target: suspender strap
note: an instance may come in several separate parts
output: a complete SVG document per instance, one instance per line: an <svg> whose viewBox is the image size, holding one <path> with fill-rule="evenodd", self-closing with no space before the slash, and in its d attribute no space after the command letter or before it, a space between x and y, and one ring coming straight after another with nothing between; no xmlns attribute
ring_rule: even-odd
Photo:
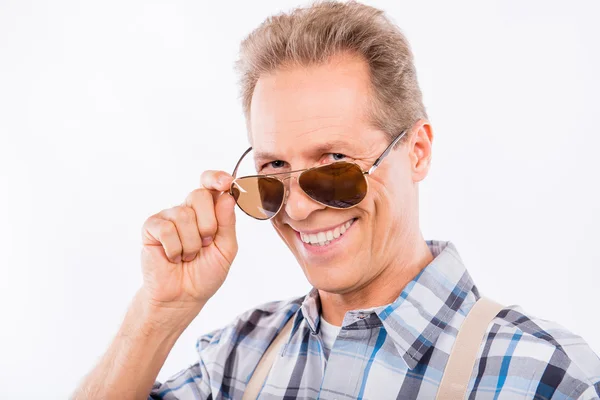
<svg viewBox="0 0 600 400"><path fill-rule="evenodd" d="M246 387L242 400L255 400L263 386L269 372L284 342L288 337L295 319L293 314L292 316L267 349L260 360Z"/></svg>
<svg viewBox="0 0 600 400"><path fill-rule="evenodd" d="M447 399L464 399L480 346L490 323L504 307L489 299L482 297L475 304L471 309L461 326L449 357L437 394L436 400Z"/></svg>

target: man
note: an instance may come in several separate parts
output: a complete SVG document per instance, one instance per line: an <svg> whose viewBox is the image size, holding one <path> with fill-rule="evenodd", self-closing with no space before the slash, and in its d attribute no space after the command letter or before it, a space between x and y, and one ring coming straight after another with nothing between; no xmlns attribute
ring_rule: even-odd
<svg viewBox="0 0 600 400"><path fill-rule="evenodd" d="M206 171L201 178L202 188L192 191L182 204L149 217L144 226L142 259L144 284L134 298L119 333L99 364L83 382L75 398L156 399L241 399L264 353L290 320L291 331L282 333L283 343L264 382L259 382L259 399L432 399L436 396L460 327L480 296L451 242L425 241L419 229L418 184L429 174L433 134L422 102L408 42L379 10L356 3L325 3L269 18L243 42L239 64L244 108L258 177L236 179L222 171ZM583 340L551 322L535 319L516 307L505 307L486 326L473 367L466 371L469 378L466 394L470 399L597 399L600 393L600 361ZM251 217L269 220L296 258L314 289L305 297L263 305L245 313L224 328L202 336L198 342L199 362L164 383L154 381L177 338L224 282L237 251L234 210L236 202Z"/></svg>

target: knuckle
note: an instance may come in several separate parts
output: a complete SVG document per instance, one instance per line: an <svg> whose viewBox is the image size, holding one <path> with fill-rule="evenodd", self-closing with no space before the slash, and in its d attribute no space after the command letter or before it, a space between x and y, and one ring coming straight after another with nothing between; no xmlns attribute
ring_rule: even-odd
<svg viewBox="0 0 600 400"><path fill-rule="evenodd" d="M159 236L162 238L165 238L170 236L176 234L176 230L175 225L171 222L166 220L162 220L159 224L158 229Z"/></svg>
<svg viewBox="0 0 600 400"><path fill-rule="evenodd" d="M179 250L175 249L169 249L164 253L166 254L168 259L172 260L176 260L181 254L181 253Z"/></svg>
<svg viewBox="0 0 600 400"><path fill-rule="evenodd" d="M207 186L211 184L212 182L216 180L216 176L218 172L219 171L209 170L205 170L201 175L201 183L203 186Z"/></svg>
<svg viewBox="0 0 600 400"><path fill-rule="evenodd" d="M214 175L215 170L204 170L201 175L201 179L203 179L211 177L213 175Z"/></svg>
<svg viewBox="0 0 600 400"><path fill-rule="evenodd" d="M199 223L199 229L200 235L203 239L207 237L208 236L213 236L216 232L218 227L216 221L216 220L209 218Z"/></svg>
<svg viewBox="0 0 600 400"><path fill-rule="evenodd" d="M147 218L144 223L144 226L148 226L152 225L158 220L160 220L160 213L156 213Z"/></svg>
<svg viewBox="0 0 600 400"><path fill-rule="evenodd" d="M212 195L208 189L202 188L198 188L191 192L189 195L190 204L204 203L212 199Z"/></svg>
<svg viewBox="0 0 600 400"><path fill-rule="evenodd" d="M162 219L156 214L146 219L143 224L141 230L143 236L149 234L155 237L160 236L160 231L161 223Z"/></svg>
<svg viewBox="0 0 600 400"><path fill-rule="evenodd" d="M199 250L201 246L201 239L197 228L194 224L194 228L187 231L182 240L183 251L186 253L194 252Z"/></svg>
<svg viewBox="0 0 600 400"><path fill-rule="evenodd" d="M156 218L155 216L151 216L145 220L142 226L142 232L144 232L150 229L153 225Z"/></svg>
<svg viewBox="0 0 600 400"><path fill-rule="evenodd" d="M179 221L186 222L190 222L194 220L195 219L195 215L194 211L190 207L184 206L180 206L176 208L176 219Z"/></svg>

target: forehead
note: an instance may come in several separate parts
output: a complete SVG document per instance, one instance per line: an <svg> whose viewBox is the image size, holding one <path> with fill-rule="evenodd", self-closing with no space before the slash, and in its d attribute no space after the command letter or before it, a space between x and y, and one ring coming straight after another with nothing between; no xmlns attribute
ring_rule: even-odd
<svg viewBox="0 0 600 400"><path fill-rule="evenodd" d="M349 146L355 146L365 140L365 131L373 129L369 127L367 119L370 85L367 63L358 57L346 56L339 56L322 65L305 67L301 66L282 69L268 75L261 76L256 85L251 102L250 119L251 141L256 153L275 153L294 154L317 147L321 148L334 143L340 145L345 143Z"/></svg>

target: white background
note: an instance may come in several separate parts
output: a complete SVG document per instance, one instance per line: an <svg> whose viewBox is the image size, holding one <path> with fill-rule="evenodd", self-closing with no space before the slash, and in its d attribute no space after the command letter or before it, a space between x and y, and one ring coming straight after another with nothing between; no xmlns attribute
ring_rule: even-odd
<svg viewBox="0 0 600 400"><path fill-rule="evenodd" d="M216 1L0 1L0 383L2 398L66 398L103 352L117 330L130 299L140 284L140 229L147 216L180 203L197 184L204 169L231 169L247 143L233 66L241 39L269 15L302 4L295 1L226 2ZM435 133L433 170L422 186L422 227L426 237L454 241L481 291L505 304L519 304L534 315L557 321L587 339L596 352L600 351L598 309L600 198L598 187L600 169L598 120L600 81L598 2L499 1L495 2L393 1L371 3L386 10L407 35L413 47L424 97ZM195 361L195 338L227 323L239 313L262 302L304 294L310 288L297 264L270 226L238 214L240 251L227 282L176 344L160 374L161 381Z"/></svg>

